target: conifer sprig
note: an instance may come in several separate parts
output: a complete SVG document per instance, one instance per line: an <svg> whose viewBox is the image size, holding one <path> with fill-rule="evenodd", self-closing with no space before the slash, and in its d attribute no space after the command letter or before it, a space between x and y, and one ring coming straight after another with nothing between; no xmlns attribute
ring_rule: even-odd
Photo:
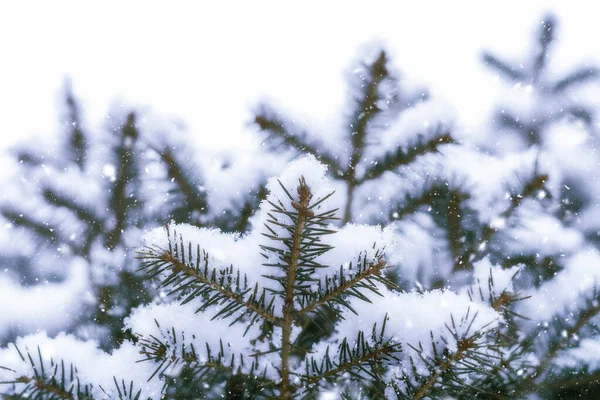
<svg viewBox="0 0 600 400"><path fill-rule="evenodd" d="M157 375L169 375L171 371L175 371L183 366L190 370L195 380L200 381L212 372L225 372L230 373L236 371L236 365L241 369L246 363L251 365L248 374L253 377L258 374L254 360L250 357L244 358L244 354L232 354L230 359L225 354L225 345L221 339L218 347L214 350L208 343L202 348L197 348L192 344L187 343L185 332L177 332L174 327L170 329L162 330L158 321L154 321L160 330L162 339L152 335L148 337L138 336L141 348L140 353L145 357L137 362L153 361L157 366L148 380L149 381Z"/></svg>
<svg viewBox="0 0 600 400"><path fill-rule="evenodd" d="M430 153L436 153L440 145L447 144L455 144L455 141L449 132L444 129L448 127L439 126L425 134L420 134L415 142L405 146L398 146L395 151L387 152L378 159L374 160L367 169L363 176L357 179L358 185L370 180L377 179L387 171L394 170L398 167L412 163L418 156Z"/></svg>
<svg viewBox="0 0 600 400"><path fill-rule="evenodd" d="M495 225L493 220L484 225L474 241L460 256L455 258L453 271L467 270L472 268L472 263L480 259L489 252L489 242L500 229ZM497 217L504 221L509 219L523 203L525 199L531 198L535 196L541 191L548 192L545 187L548 177L546 174L541 174L536 171L529 179L525 180L520 190L512 191L510 198L510 203L503 212Z"/></svg>
<svg viewBox="0 0 600 400"><path fill-rule="evenodd" d="M340 137L347 142L348 153L337 153L318 141L315 134L301 127L285 118L271 106L260 105L255 112L254 122L267 136L265 143L273 150L290 149L300 154L311 154L328 166L334 178L343 181L347 189L347 200L342 220L345 223L352 221L352 209L356 189L365 183L381 177L385 172L395 171L398 167L412 163L415 159L424 154L437 152L442 145L456 143L450 133L451 127L444 123L422 132L414 132L415 141L401 145L395 145L395 150L390 151L380 150L380 154L367 157L369 146L380 141L379 135L385 135L389 122L404 110L427 98L427 94L423 92L416 96L403 93L399 86L397 74L390 66L390 58L386 51L380 50L367 62L360 62L352 72L350 86L350 111L346 117L345 130Z"/></svg>
<svg viewBox="0 0 600 400"><path fill-rule="evenodd" d="M181 296L183 305L197 298L201 298L203 303L195 312L202 312L214 305L218 304L221 308L213 318L226 318L237 313L236 318L230 323L233 324L247 316L250 320L248 326L252 325L260 317L277 325L281 325L281 319L274 315L273 298L267 302L266 290L259 288L258 284L250 286L246 275L231 267L219 270L209 267L210 255L197 244L194 249L189 241L187 245L187 252L182 236L177 242L177 231L172 236L167 225L167 234L169 238L169 249L153 248L146 248L140 252L138 258L143 260L139 270L144 271L147 279L158 277L161 281L161 286L170 288L170 294L177 294Z"/></svg>
<svg viewBox="0 0 600 400"><path fill-rule="evenodd" d="M337 379L341 373L362 373L374 379L377 374L368 369L393 357L400 347L384 337L385 321L379 333L374 325L371 341L361 332L356 343L343 339L337 349L337 361L311 359L310 376L299 375L290 369L292 355L301 350L292 341L292 327L304 323L315 315L324 315L323 307L344 307L352 310L351 298L369 302L366 292L380 293L379 285L394 286L383 274L386 264L382 250L376 250L373 257L367 258L366 253L360 253L354 264L342 267L338 273L315 275L318 270L332 266L322 264L319 258L334 247L323 241L323 237L335 233L328 223L334 219L337 209L322 211L321 206L333 193L314 200L306 180L301 176L294 196L279 180L279 184L287 199L269 199L271 207L265 226L267 230L264 234L273 244L260 246L263 255L268 261L263 265L276 271L263 276L276 283L273 287L260 289L258 285L249 286L245 275L232 266L219 270L211 266L211 256L197 244L186 243L181 235L167 227L168 242L165 249L158 246L143 249L139 254L147 278L158 278L161 286L170 288L170 294L179 294L182 304L198 299L202 304L195 312L207 312L211 306L219 306L212 319L230 318L232 324L243 322L249 327L258 322L264 322L263 329L281 329L281 344L275 344L268 353L278 352L280 360L278 390L279 398L288 399L303 393L321 380L330 381ZM153 361L158 365L151 377L169 375L169 371L185 366L193 376L204 379L215 373L244 374L255 377L260 375L257 361L268 354L263 351L247 354L232 355L226 360L223 341L220 349L198 349L185 340L185 332L178 332L174 327L157 335L138 337L146 361ZM264 370L262 376L264 388L270 385ZM300 379L300 383L294 382L293 376ZM281 309L277 310L274 304L280 304Z"/></svg>
<svg viewBox="0 0 600 400"><path fill-rule="evenodd" d="M264 143L272 150L276 151L284 149L294 149L300 154L306 153L315 155L318 159L329 167L335 175L341 177L343 169L338 159L326 149L324 145L316 140L315 135L302 128L295 123L282 117L280 112L278 112L272 107L266 104L261 104L255 112L254 121L261 131L269 133Z"/></svg>
<svg viewBox="0 0 600 400"><path fill-rule="evenodd" d="M336 306L340 306L348 309L355 314L357 314L350 304L350 298L356 298L364 301L371 302L362 290L367 290L377 295L381 295L376 283L380 283L390 288L394 288L397 286L391 280L385 277L383 271L388 267L383 257L383 253L377 253L373 262L367 260L365 255L359 255L354 267L352 262L348 266L348 272L345 271L343 266L340 267L339 271L331 276L326 276L317 283L316 290L309 290L304 292L299 296L298 301L301 308L298 312L301 316L313 312L325 317L320 308L326 305L331 307Z"/></svg>
<svg viewBox="0 0 600 400"><path fill-rule="evenodd" d="M450 335L449 340L441 336L442 346L436 343L436 338L431 334L431 346L434 354L428 354L421 342L416 346L408 345L416 354L420 361L426 365L428 371L425 375L418 371L411 355L412 371L397 377L399 382L392 382L392 386L398 399L413 399L434 398L438 395L447 393L481 395L485 393L485 388L469 386L467 376L472 375L471 379L480 375L489 376L502 356L501 349L497 347L494 335L496 330L487 325L482 326L476 331L470 330L479 314L473 313L468 309L465 315L457 321L451 315L451 325L446 324L446 328ZM404 384L403 389L399 383Z"/></svg>
<svg viewBox="0 0 600 400"><path fill-rule="evenodd" d="M357 337L351 341L344 337L335 350L330 351L332 346L328 345L325 352L325 356L320 360L310 356L306 363L305 372L302 378L304 387L334 378L338 378L340 374L347 373L359 379L381 380L381 371L373 368L373 362L380 364L395 362L399 361L397 354L401 352L401 345L385 337L387 316L386 314L380 328L374 323L370 336L362 331L358 332Z"/></svg>
<svg viewBox="0 0 600 400"><path fill-rule="evenodd" d="M548 65L551 58L551 48L556 36L557 20L553 15L549 14L544 17L536 38L536 42L530 58L513 64L502 60L498 57L488 52L483 53L482 58L485 65L502 75L512 85L531 85L532 90L540 94L539 98L544 100L536 105L540 112L528 113L531 115L521 116L504 107L496 113L496 119L501 127L514 130L527 140L529 145L542 144L548 128L552 124L566 117L572 117L583 122L589 130L593 130L594 112L592 107L577 100L577 95L567 99L563 98L568 91L598 79L600 75L600 70L594 66L587 66L577 67L558 80L554 80L547 76ZM547 105L554 103L559 105L549 112Z"/></svg>
<svg viewBox="0 0 600 400"><path fill-rule="evenodd" d="M73 364L65 365L64 361L56 362L51 358L47 366L39 346L37 348L37 352L33 355L28 349L24 355L19 347L15 343L14 347L21 359L28 362L33 372L31 376L21 376L13 381L0 382L0 385L6 384L10 385L19 384L26 384L18 394L16 398L31 398L48 400L59 399L70 400L74 399L83 400L93 400L91 393L92 387L89 385L82 384L77 376L77 368Z"/></svg>
<svg viewBox="0 0 600 400"><path fill-rule="evenodd" d="M600 313L600 292L595 286L590 292L583 294L577 302L577 309L565 310L561 313L557 313L555 318L551 318L549 322L541 325L530 333L525 341L528 345L538 349L539 354L544 354L523 378L519 385L519 393L543 392L551 387L556 377L561 375L561 368L555 365L556 358L564 351L578 346L582 338L589 336L593 337L598 334L598 328L593 321ZM570 316L566 318L560 317L565 314ZM586 371L587 374L598 371Z"/></svg>
<svg viewBox="0 0 600 400"><path fill-rule="evenodd" d="M175 189L171 190L172 195L171 200L174 204L174 208L171 212L171 216L177 222L190 222L200 227L200 221L190 217L208 214L208 201L206 191L201 191L192 179L197 178L196 174L188 172L181 161L181 157L167 146L160 148L154 145L148 146L157 154L166 171L167 178L175 184Z"/></svg>

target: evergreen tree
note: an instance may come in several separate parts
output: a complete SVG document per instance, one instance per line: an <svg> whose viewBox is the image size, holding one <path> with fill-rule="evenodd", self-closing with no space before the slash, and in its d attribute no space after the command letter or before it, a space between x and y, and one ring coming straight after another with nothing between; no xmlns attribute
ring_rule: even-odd
<svg viewBox="0 0 600 400"><path fill-rule="evenodd" d="M452 121L437 113L433 115L433 121L428 125L410 125L417 119L432 111L430 104L425 102L429 97L428 92L422 88L403 85L399 72L392 67L387 51L376 46L370 46L364 57L349 68L348 79L349 89L347 110L340 124L339 132L318 135L300 126L290 117L282 116L282 112L267 104L262 104L256 107L254 122L267 137L265 142L272 151L291 150L291 154L312 154L328 166L333 177L343 184L348 199L344 209L343 223L360 219L355 210L364 209L368 194L385 173L410 164L421 155L437 151L443 145L454 141L451 135ZM408 129L412 137L407 142L402 136ZM398 122L393 126L389 126L393 122Z"/></svg>
<svg viewBox="0 0 600 400"><path fill-rule="evenodd" d="M541 240L534 247L510 244L504 247L502 254L511 264L522 263L524 272L517 287L528 288L535 285L529 305L522 310L539 324L530 324L527 343L541 360L530 375L525 374L529 387L522 389L525 393L535 392L544 398L596 398L600 393L598 370L594 361L580 353L597 339L593 328L597 320L598 287L596 283L579 284L574 276L586 277L590 268L597 268L598 224L595 200L600 193L600 187L593 183L596 179L596 167L600 161L596 153L597 138L595 109L588 99L588 93L597 88L599 70L593 65L580 66L558 77L551 73L552 58L550 51L557 35L557 19L549 13L543 18L530 55L522 60L510 63L504 61L488 52L483 53L483 62L503 78L510 90L500 102L489 131L494 135L485 147L495 152L505 153L528 147L550 163L554 182L551 198L544 200L548 206L546 214L534 220L521 218L520 234L512 240L521 240L525 234L531 238L535 231ZM537 302L542 305L550 300L545 293L552 293L553 306L532 306ZM557 291L562 285L566 285L564 289Z"/></svg>
<svg viewBox="0 0 600 400"><path fill-rule="evenodd" d="M207 223L228 231L244 231L253 208L265 193L259 182L249 183L249 197L231 196L236 209L210 207L206 183L201 170L210 164L194 165L197 149L187 143L189 136L172 124L167 124L164 133L153 127L143 131L144 119L150 119L157 126L161 119L148 115L141 115L134 110L125 111L116 107L107 118L106 127L97 131L88 128L69 82L65 88L64 134L51 142L22 144L12 151L18 163L16 174L11 183L15 188L8 193L0 205L0 213L10 224L1 256L3 264L14 278L5 282L15 293L32 297L40 290L47 291L41 296L56 298L45 308L41 305L27 321L24 315L17 315L5 322L0 330L0 339L4 342L24 333L41 329L57 332L64 330L101 341L103 348L108 349L131 337L128 332L122 330L123 320L132 308L151 300L156 291L142 284L132 252L141 231L172 221L193 223L199 227Z"/></svg>
<svg viewBox="0 0 600 400"><path fill-rule="evenodd" d="M15 349L3 349L3 377L6 395L71 397L154 398L177 391L178 379L186 379L195 383L194 398L314 398L327 391L348 398L395 398L418 399L449 394L466 398L496 390L525 363L517 352L504 353L506 338L501 334L504 309L516 298L511 292L511 272L483 262L476 265L479 272L490 277L486 285L470 284L461 291L397 292L387 276L386 252L394 249L393 230L349 224L337 231L330 222L347 199L330 191L330 182L324 178L325 167L312 158L303 158L291 164L278 179L269 180L269 195L252 222L254 228L243 238L185 224L155 230L147 236L148 247L139 252L147 279L155 279L178 300L136 308L126 323L136 335L135 343L126 343L109 355L69 335L51 339L39 334L18 340ZM325 305L336 313L336 332L307 348L296 342L310 321L321 314ZM51 343L58 348L70 347L79 350L54 361L40 348ZM232 392L232 380L224 384L224 375L246 384ZM85 363L93 354L94 366ZM509 366L505 374L495 373ZM42 343L37 350L30 346Z"/></svg>
<svg viewBox="0 0 600 400"><path fill-rule="evenodd" d="M284 150L283 159L298 158L267 184L269 194L251 218L245 234L224 233L212 227L230 229L234 216L223 227L223 219L202 216L202 203L178 181L191 175L172 173L164 183L177 185L176 198L198 205L168 227L156 229L145 236L147 246L138 252L142 264L132 263L145 274L146 287L155 287L160 294L152 302L134 309L124 323L131 336L109 355L81 337L62 334L50 339L44 334L25 336L0 352L0 388L6 396L46 398L316 398L327 395L343 398L438 399L595 398L598 388L598 343L600 252L593 230L600 222L591 200L598 189L593 185L594 139L589 133L595 110L587 105L583 124L573 124L572 117L581 118L566 92L589 84L597 72L574 73L556 83L546 74L547 53L555 23L546 17L529 72L512 69L488 54L484 59L504 74L530 83L540 115L530 118L515 117L523 127L506 123L489 131L502 136L510 125L523 140L511 147L488 134L469 138L453 126L452 110L420 91L407 90L383 49L372 50L351 70L349 110L338 131L317 137L266 103L257 107L254 121L267 138L268 150ZM167 156L151 143L153 159L159 165L177 157L179 168L189 167L195 159L184 146L174 146ZM587 134L570 146L554 146L557 125L561 134ZM222 180L222 189L230 194L251 178ZM589 194L575 205L564 195L564 190ZM228 215L250 215L255 207L239 204ZM556 103L566 111L556 115ZM587 163L576 167L573 158ZM151 189L142 198L153 198Z"/></svg>
<svg viewBox="0 0 600 400"><path fill-rule="evenodd" d="M594 108L575 95L577 90L598 78L599 72L595 66L586 65L577 67L560 77L554 77L549 71L549 66L552 59L550 50L556 38L557 24L556 17L550 13L543 17L531 54L524 59L514 62L507 62L489 52L484 52L482 57L484 64L499 75L512 87L522 90L529 101L521 101L515 104L505 104L495 113L494 121L503 134L517 133L511 136L512 145L542 145L546 141L550 126L561 120L580 123L590 132L594 132Z"/></svg>

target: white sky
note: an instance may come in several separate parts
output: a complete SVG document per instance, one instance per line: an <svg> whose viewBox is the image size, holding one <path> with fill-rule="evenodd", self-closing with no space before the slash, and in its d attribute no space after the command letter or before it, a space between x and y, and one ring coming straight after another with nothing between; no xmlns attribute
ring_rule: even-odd
<svg viewBox="0 0 600 400"><path fill-rule="evenodd" d="M532 38L545 10L554 10L559 16L559 44L555 49L559 69L600 58L598 8L591 2L533 1L472 2L396 1L340 2L304 1L300 7L288 2L164 2L140 1L102 2L7 2L0 3L0 136L5 144L33 134L49 134L58 131L59 91L66 75L71 76L76 94L84 101L87 124L99 124L111 104L124 100L127 104L149 106L158 113L179 118L203 142L211 146L248 144L248 108L262 98L273 99L302 118L324 122L338 114L346 92L342 75L362 43L381 38L388 46L405 77L424 83L437 95L449 101L456 109L464 126L474 126L483 119L500 84L480 63L479 56L483 48L495 50L497 54L516 57L528 51Z"/></svg>

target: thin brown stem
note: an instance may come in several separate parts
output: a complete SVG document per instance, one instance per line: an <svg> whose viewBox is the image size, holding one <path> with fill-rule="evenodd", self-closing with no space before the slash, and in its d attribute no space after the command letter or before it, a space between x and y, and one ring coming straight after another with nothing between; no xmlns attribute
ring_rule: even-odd
<svg viewBox="0 0 600 400"><path fill-rule="evenodd" d="M427 396L435 384L442 375L444 373L450 369L453 365L466 357L466 352L476 346L472 338L467 338L460 340L457 344L457 351L448 356L437 368L434 373L430 375L426 382L422 385L413 398L415 400L419 400Z"/></svg>
<svg viewBox="0 0 600 400"><path fill-rule="evenodd" d="M345 206L344 217L342 222L342 226L350 222L352 218L352 211L353 197L355 186L353 178L349 178L352 179L348 184L347 188L347 201Z"/></svg>
<svg viewBox="0 0 600 400"><path fill-rule="evenodd" d="M329 302L343 294L347 290L351 288L358 283L372 275L380 275L382 270L386 268L386 263L383 259L379 259L376 263L372 264L362 272L335 289L315 302L302 309L298 312L300 315L304 315Z"/></svg>
<svg viewBox="0 0 600 400"><path fill-rule="evenodd" d="M285 291L285 296L282 313L283 315L282 338L281 353L281 374L280 395L281 399L291 399L296 388L290 384L289 360L292 346L290 339L294 317L296 313L294 306L294 294L297 268L300 256L300 250L303 230L306 222L314 213L308 208L311 195L310 189L302 178L298 187L299 202L293 201L292 205L298 212L296 227L292 237L291 253L289 258Z"/></svg>
<svg viewBox="0 0 600 400"><path fill-rule="evenodd" d="M271 322L277 326L281 326L282 322L282 319L272 315L262 308L250 302L244 300L243 296L223 287L217 282L213 281L208 277L200 273L195 269L185 263L168 251L166 251L162 254L161 259L172 264L171 269L175 272L181 272L192 277L203 284L209 285L210 286L228 298L243 306L252 312L258 314L266 320Z"/></svg>
<svg viewBox="0 0 600 400"><path fill-rule="evenodd" d="M382 356L398 351L391 344L377 349L372 352L363 355L362 357L356 358L347 363L341 364L336 367L329 370L321 375L316 375L306 378L301 385L302 388L318 382L323 379L337 375L352 368L367 362L380 359Z"/></svg>
<svg viewBox="0 0 600 400"><path fill-rule="evenodd" d="M66 391L54 385L48 383L43 380L38 379L34 378L30 378L26 376L22 376L17 379L19 383L31 384L35 385L37 391L39 391L43 393L52 394L52 398L56 398L70 400L75 398L71 393Z"/></svg>

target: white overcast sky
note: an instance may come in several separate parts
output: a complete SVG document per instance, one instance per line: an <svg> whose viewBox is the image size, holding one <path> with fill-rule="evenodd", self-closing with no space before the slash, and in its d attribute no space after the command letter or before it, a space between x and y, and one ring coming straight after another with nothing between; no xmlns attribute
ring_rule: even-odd
<svg viewBox="0 0 600 400"><path fill-rule="evenodd" d="M86 120L90 125L99 124L111 105L119 101L148 107L160 114L179 118L198 137L209 146L246 145L248 109L260 99L269 98L307 120L325 122L338 112L346 92L342 75L361 44L377 39L387 44L405 77L424 83L438 96L450 102L458 112L461 125L474 126L483 119L500 84L479 62L482 48L492 49L498 54L516 57L528 51L531 41L545 11L554 11L559 17L559 44L555 49L558 69L600 59L598 8L591 2L533 1L470 2L464 1L376 1L230 2L75 1L7 2L0 3L0 134L5 144L33 134L47 135L58 131L59 91L66 75L71 76L77 96L84 101Z"/></svg>

